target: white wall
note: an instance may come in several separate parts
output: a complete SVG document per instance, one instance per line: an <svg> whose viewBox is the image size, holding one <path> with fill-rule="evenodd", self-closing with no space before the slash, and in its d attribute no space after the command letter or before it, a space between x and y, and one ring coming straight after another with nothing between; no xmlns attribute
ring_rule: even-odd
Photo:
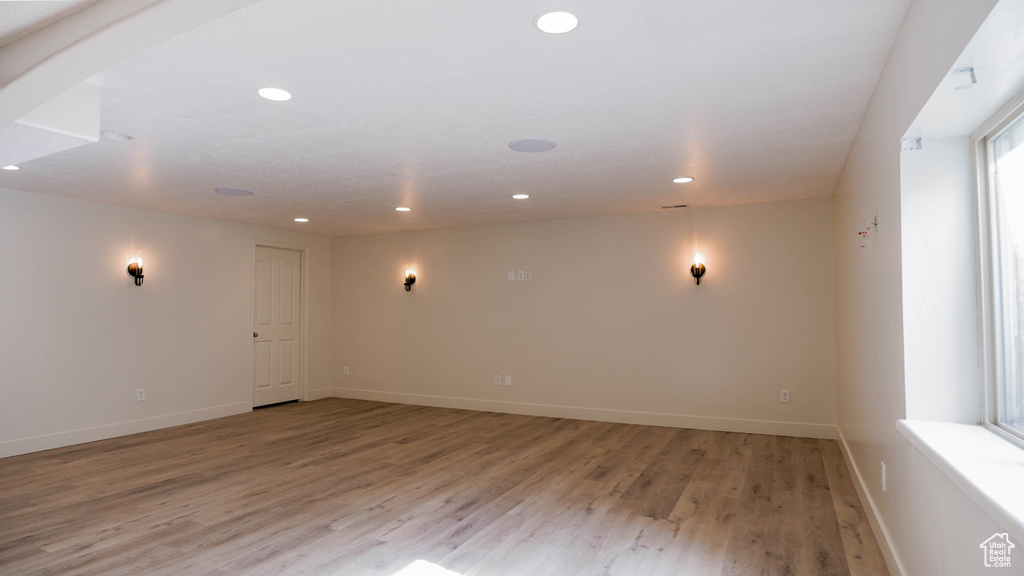
<svg viewBox="0 0 1024 576"><path fill-rule="evenodd" d="M994 0L914 0L873 96L834 197L836 272L838 378L838 425L846 453L858 475L861 488L881 530L891 569L909 576L959 576L988 573L982 565L979 544L997 531L1007 532L898 433L895 423L909 413L905 403L924 393L920 388L906 390L903 321L921 322L929 306L948 299L970 300L970 295L948 293L919 293L929 287L920 277L908 278L906 289L902 284L902 257L906 254L932 253L931 248L921 246L917 235L930 225L933 229L945 226L943 221L909 218L901 213L900 140L994 5ZM935 405L917 412L915 416L970 420L977 412L977 400L968 395L966 408ZM954 364L963 374L965 353L956 334L937 335L933 360L955 347ZM856 233L877 215L880 223L870 255L859 250ZM908 194L904 210L929 210L928 199ZM920 363L925 352L916 342L907 353L907 362ZM930 207L938 214L958 208L952 198ZM888 466L888 490L882 491L880 470L883 460ZM929 176L926 172L908 172L908 182ZM928 376L922 372L911 377L911 384L923 382ZM960 144L951 139L943 144L946 153ZM953 228L964 228L963 218L953 221ZM932 269L931 274L938 281L944 272ZM902 231L901 221L912 223ZM957 371L944 375L955 378Z"/></svg>
<svg viewBox="0 0 1024 576"><path fill-rule="evenodd" d="M0 188L0 316L9 322L0 340L0 382L5 400L0 405L0 457L246 411L250 409L252 267L256 241L281 242L310 250L308 386L312 396L324 396L330 380L330 240L321 237L9 190ZM125 271L131 243L144 252L144 286L136 287ZM135 401L137 388L146 388L146 402Z"/></svg>
<svg viewBox="0 0 1024 576"><path fill-rule="evenodd" d="M980 305L978 287L973 170L970 139L966 137L926 139L922 149L901 154L901 206L906 418L976 424L982 421L983 388L980 369L978 309Z"/></svg>
<svg viewBox="0 0 1024 576"><path fill-rule="evenodd" d="M834 436L834 308L830 199L486 226L335 239L332 247L335 342L334 394L349 397L593 419L810 436ZM707 274L698 288L688 272L697 244L706 256ZM401 283L407 264L415 267L418 279L410 294ZM531 281L508 282L508 270L530 271ZM494 386L495 374L513 375L513 387ZM793 402L781 404L778 392L789 388Z"/></svg>

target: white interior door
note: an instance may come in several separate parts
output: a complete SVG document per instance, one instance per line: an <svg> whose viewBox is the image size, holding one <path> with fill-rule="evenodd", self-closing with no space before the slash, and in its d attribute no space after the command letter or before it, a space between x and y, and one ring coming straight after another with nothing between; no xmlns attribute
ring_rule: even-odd
<svg viewBox="0 0 1024 576"><path fill-rule="evenodd" d="M257 246L255 259L253 380L252 393L254 407L300 399L301 365L301 253L294 250Z"/></svg>

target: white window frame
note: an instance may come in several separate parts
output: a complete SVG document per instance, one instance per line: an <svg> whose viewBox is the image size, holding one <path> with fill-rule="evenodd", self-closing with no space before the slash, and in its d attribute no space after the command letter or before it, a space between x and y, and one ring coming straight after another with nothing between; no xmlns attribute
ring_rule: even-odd
<svg viewBox="0 0 1024 576"><path fill-rule="evenodd" d="M981 337L979 354L983 373L984 393L984 426L1020 447L1024 447L1024 433L1002 424L999 418L999 404L1001 397L1001 388L1006 380L1007 365L1002 349L1003 342L1002 283L1001 268L995 246L995 233L996 211L992 177L992 167L989 160L989 141L1018 119L1024 117L1024 94L1020 94L1006 104L971 135L975 169L977 225L977 240L979 269L980 320L979 332Z"/></svg>

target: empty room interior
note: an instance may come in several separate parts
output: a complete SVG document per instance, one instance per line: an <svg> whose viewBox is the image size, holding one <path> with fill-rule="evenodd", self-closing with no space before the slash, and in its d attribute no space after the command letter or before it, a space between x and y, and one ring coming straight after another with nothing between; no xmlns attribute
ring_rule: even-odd
<svg viewBox="0 0 1024 576"><path fill-rule="evenodd" d="M540 574L954 576L1024 573L1024 351L1015 272L1020 263L1014 206L1024 96L1024 0L874 0L503 2L376 0L29 0L0 3L0 312L12 321L0 354L0 574L79 574L465 576Z"/></svg>

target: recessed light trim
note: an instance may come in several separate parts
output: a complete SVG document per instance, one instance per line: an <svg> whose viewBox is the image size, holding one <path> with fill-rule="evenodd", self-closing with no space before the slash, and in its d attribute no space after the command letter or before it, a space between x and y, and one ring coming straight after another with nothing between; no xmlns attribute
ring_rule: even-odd
<svg viewBox="0 0 1024 576"><path fill-rule="evenodd" d="M218 194L229 196L245 196L252 195L251 191L245 189L228 187L224 187L215 189Z"/></svg>
<svg viewBox="0 0 1024 576"><path fill-rule="evenodd" d="M509 148L517 152L530 153L542 153L554 149L557 145L554 141L540 138L526 138L512 141L508 144Z"/></svg>
<svg viewBox="0 0 1024 576"><path fill-rule="evenodd" d="M103 137L110 140L123 141L129 141L135 138L130 134L113 130L101 130L100 134Z"/></svg>
<svg viewBox="0 0 1024 576"><path fill-rule="evenodd" d="M673 180L674 183L688 183L693 182L694 178L690 177L679 177L674 179Z"/></svg>
<svg viewBox="0 0 1024 576"><path fill-rule="evenodd" d="M538 16L535 21L536 27L543 32L550 34L561 34L574 30L578 25L578 17L570 12L564 11L551 11Z"/></svg>
<svg viewBox="0 0 1024 576"><path fill-rule="evenodd" d="M14 171L20 170L20 167L13 165L3 166L3 170Z"/></svg>
<svg viewBox="0 0 1024 576"><path fill-rule="evenodd" d="M297 222L301 223L305 223L309 222L309 219L307 218L297 217L299 218L294 218L294 221Z"/></svg>
<svg viewBox="0 0 1024 576"><path fill-rule="evenodd" d="M396 207L395 210L401 212L407 212L411 211L411 208L402 206L398 206L400 207Z"/></svg>
<svg viewBox="0 0 1024 576"><path fill-rule="evenodd" d="M291 99L292 97L291 93L283 89L272 87L265 87L258 90L258 94L263 98L274 101L286 101Z"/></svg>
<svg viewBox="0 0 1024 576"><path fill-rule="evenodd" d="M514 194L510 197L517 200L524 200L530 198L530 194L520 193L518 194Z"/></svg>

